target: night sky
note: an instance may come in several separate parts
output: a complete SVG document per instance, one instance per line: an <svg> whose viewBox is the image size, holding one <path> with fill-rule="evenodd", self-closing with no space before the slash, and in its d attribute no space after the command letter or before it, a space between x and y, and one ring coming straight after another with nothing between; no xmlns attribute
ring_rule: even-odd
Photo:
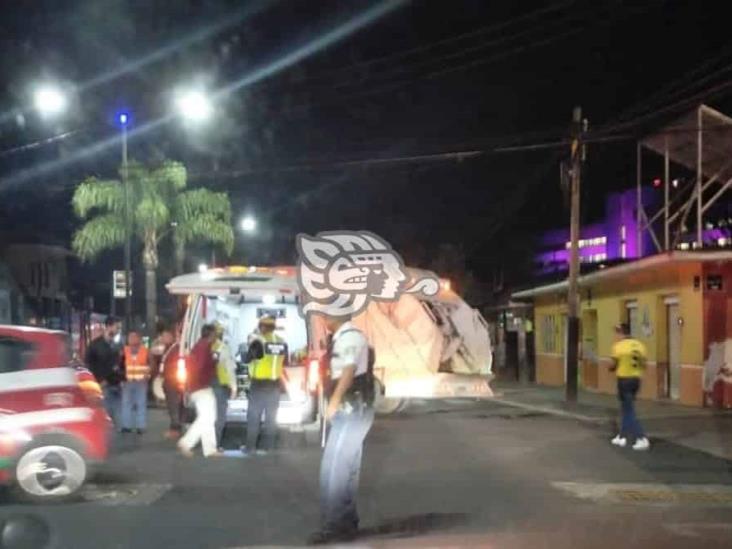
<svg viewBox="0 0 732 549"><path fill-rule="evenodd" d="M502 146L550 143L566 138L573 106L581 105L593 132L612 131L612 125L626 119L628 140L590 146L583 185L584 220L601 215L605 192L634 185L634 137L702 100L730 115L732 108L725 93L732 54L722 3L695 1L622 2L413 1L404 3L374 22L322 49L323 38L377 3L318 0L243 2L219 0L104 0L5 2L0 27L0 227L4 241L43 241L67 245L77 223L68 204L73 186L87 175L114 176L119 162L119 144L82 154L115 134L114 116L121 108L132 112L134 129L168 115L171 89L187 82L200 82L213 92L249 80L253 81L219 97L216 122L197 132L185 132L174 119L130 139L130 156L147 162L166 157L186 163L190 185L229 191L236 218L247 212L258 216L261 230L256 237L238 237L235 259L258 263L293 262L295 233L345 228L373 230L391 242L410 262L453 274L470 271L475 279L489 283L498 269L517 279L527 274L535 238L543 229L564 224L568 216L558 178L562 146L502 154L493 151ZM42 79L60 80L76 92L72 111L50 126L27 110L31 85ZM92 283L120 262L119 254L108 253L84 272ZM315 50L304 58L260 79L252 78L304 49ZM488 151L474 158L427 158L423 156L476 150ZM191 264L209 256L210 248L194 249ZM38 141L69 131L71 136L45 144Z"/></svg>

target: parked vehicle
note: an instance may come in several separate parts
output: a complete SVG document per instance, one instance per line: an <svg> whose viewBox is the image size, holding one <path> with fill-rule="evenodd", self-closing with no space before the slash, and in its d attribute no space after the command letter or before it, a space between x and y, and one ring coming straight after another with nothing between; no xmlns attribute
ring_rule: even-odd
<svg viewBox="0 0 732 549"><path fill-rule="evenodd" d="M76 495L89 477L90 466L107 458L111 422L103 408L98 389L84 370L78 370L70 364L68 336L65 332L14 326L0 326L0 484L9 485L23 498L40 502L53 502L67 499Z"/></svg>

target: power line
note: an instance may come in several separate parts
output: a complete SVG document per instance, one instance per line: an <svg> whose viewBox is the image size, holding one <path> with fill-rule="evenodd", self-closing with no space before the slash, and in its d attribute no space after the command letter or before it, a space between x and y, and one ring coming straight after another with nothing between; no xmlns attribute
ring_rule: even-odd
<svg viewBox="0 0 732 549"><path fill-rule="evenodd" d="M621 118L617 123L603 126L600 131L605 132L611 132L620 128L626 128L634 124L637 124L639 120L647 120L660 113L667 112L681 106L705 97L710 98L714 95L725 91L731 81L731 79L716 86L702 90L690 97L669 105L661 106L657 106L655 110L647 111L642 115L630 120L624 120ZM698 87L701 84L722 76L723 74L732 70L732 63L716 72L708 75L704 78L671 94L667 99L670 99ZM630 113L641 109L631 109Z"/></svg>
<svg viewBox="0 0 732 549"><path fill-rule="evenodd" d="M700 74L704 74L706 70L727 57L732 53L732 47L727 47L722 50L720 54L706 61L691 71L686 73L679 78L665 86L654 94L645 98L631 107L625 110L618 118L619 122L628 117L635 114L642 114L645 109L655 100L661 98L668 100L681 94L686 92L704 82L732 69L732 64L727 65L721 69L707 74L700 80L696 80L689 84L678 89L683 84L690 79L695 77Z"/></svg>
<svg viewBox="0 0 732 549"><path fill-rule="evenodd" d="M284 166L273 166L238 170L199 172L189 174L190 179L203 178L234 178L265 173L281 173L326 170L338 168L381 166L428 162L463 161L476 159L487 155L548 150L555 150L568 147L571 143L570 139L557 140L535 143L500 145L478 149L474 149L385 157L379 157L323 162L307 162ZM637 140L639 136L633 133L611 135L586 133L582 143L591 144L617 143ZM701 130L697 126L686 128L672 128L654 133L658 135L686 133L696 133ZM723 131L732 133L732 125L720 124L701 128L703 132Z"/></svg>
<svg viewBox="0 0 732 549"><path fill-rule="evenodd" d="M732 87L732 79L723 82L689 97L665 106L626 122L619 123L612 126L608 129L603 129L603 131L612 131L623 128L627 128L640 125L642 122L647 121L666 113L681 110L702 100L709 100L725 92Z"/></svg>
<svg viewBox="0 0 732 549"><path fill-rule="evenodd" d="M82 130L77 129L59 134L45 139L1 151L0 152L0 157L3 157L33 149L59 141L61 141L76 134Z"/></svg>
<svg viewBox="0 0 732 549"><path fill-rule="evenodd" d="M318 80L336 74L347 72L397 59L401 59L432 50L439 47L486 34L490 34L525 21L529 21L573 5L576 0L569 0L544 8L495 24L486 25L473 30L449 37L427 44L357 62L347 66L317 73L300 81Z"/></svg>
<svg viewBox="0 0 732 549"><path fill-rule="evenodd" d="M410 78L380 83L384 84L371 89L361 90L346 94L341 93L335 101L312 102L308 101L286 108L283 112L290 112L305 108L319 107L335 103L341 103L345 100L374 95L395 90L414 83L419 80L429 79L499 61L532 49L550 44L586 31L587 27L576 26L564 32L553 33L546 37L527 43L520 44L508 50L496 52L490 55L481 57L458 64L449 64L438 67ZM584 14L602 18L609 9L598 12ZM369 80L378 80L379 74L370 76ZM617 10L609 10L617 19ZM515 36L502 40L507 42L512 40ZM428 64L432 61L426 61L421 64ZM363 85L363 81L355 84ZM524 30L520 35L527 34ZM531 34L538 29L532 29ZM331 89L339 85L335 84ZM557 25L561 28L564 25Z"/></svg>
<svg viewBox="0 0 732 549"><path fill-rule="evenodd" d="M436 162L454 160L458 162L484 155L488 151L478 150L465 150L430 154L376 158L305 164L306 163L286 166L226 171L196 172L189 174L189 178L218 177L238 177L263 173L280 173L306 171L315 171L323 169L356 167L420 162Z"/></svg>
<svg viewBox="0 0 732 549"><path fill-rule="evenodd" d="M510 50L479 58L463 64L449 66L428 72L413 78L398 80L375 88L339 95L337 102L341 103L346 99L369 96L390 91L412 84L417 80L432 78L460 70L486 64L508 58L513 55L558 41L583 31L583 29L573 29L566 32L550 36L541 40L518 46ZM287 108L284 112L290 112L300 109L327 105L334 102L325 101L316 103L307 102Z"/></svg>
<svg viewBox="0 0 732 549"><path fill-rule="evenodd" d="M545 23L524 29L511 30L507 35L500 35L483 42L436 55L432 55L428 58L420 61L414 61L392 67L386 67L382 70L369 74L364 78L371 80L388 79L392 76L400 76L407 72L413 71L449 60L453 60L483 50L496 47L523 39L529 40L532 35L544 33L555 28L566 26L576 19L576 15L568 15L550 23ZM320 90L325 88L332 89L345 88L351 86L363 84L364 79L357 74L349 78L343 79L329 85L321 86ZM508 25L500 25L504 27Z"/></svg>

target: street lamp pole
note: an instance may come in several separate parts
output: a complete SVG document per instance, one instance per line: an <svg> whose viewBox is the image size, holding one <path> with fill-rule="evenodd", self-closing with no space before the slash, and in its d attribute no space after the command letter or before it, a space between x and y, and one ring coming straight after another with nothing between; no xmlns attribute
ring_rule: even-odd
<svg viewBox="0 0 732 549"><path fill-rule="evenodd" d="M131 239L130 216L130 206L129 202L130 196L128 176L127 126L128 118L124 114L120 117L122 136L122 175L124 194L124 211L125 233L124 258L125 282L125 329L127 333L131 328L131 282L130 278L131 264Z"/></svg>

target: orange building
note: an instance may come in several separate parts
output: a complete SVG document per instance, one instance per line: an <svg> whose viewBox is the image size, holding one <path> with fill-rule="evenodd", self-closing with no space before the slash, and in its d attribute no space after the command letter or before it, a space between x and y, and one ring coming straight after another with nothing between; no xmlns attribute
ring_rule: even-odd
<svg viewBox="0 0 732 549"><path fill-rule="evenodd" d="M579 385L586 390L608 393L615 393L615 377L609 370L611 349L614 338L613 325L627 321L633 335L647 346L649 355L640 397L650 399L671 399L687 405L700 406L710 403L715 382L724 377L725 363L732 368L732 251L683 252L675 251L604 269L580 277L581 319ZM511 299L534 302L536 382L548 385L564 385L566 379L565 356L566 341L567 285L566 281L514 293Z"/></svg>

